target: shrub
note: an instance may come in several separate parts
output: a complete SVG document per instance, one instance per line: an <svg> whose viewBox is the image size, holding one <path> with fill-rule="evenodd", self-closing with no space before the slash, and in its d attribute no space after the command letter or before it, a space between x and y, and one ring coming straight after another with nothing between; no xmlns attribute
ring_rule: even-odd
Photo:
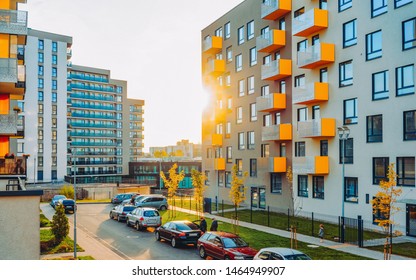
<svg viewBox="0 0 416 280"><path fill-rule="evenodd" d="M60 193L61 195L65 195L68 198L74 199L74 188L72 186L66 185L64 186L60 189Z"/></svg>
<svg viewBox="0 0 416 280"><path fill-rule="evenodd" d="M54 216L53 215L52 228L52 233L54 234L56 243L57 244L61 243L68 234L69 232L69 226L68 219L65 215L65 211L63 205L58 205L60 206L56 207L56 212Z"/></svg>

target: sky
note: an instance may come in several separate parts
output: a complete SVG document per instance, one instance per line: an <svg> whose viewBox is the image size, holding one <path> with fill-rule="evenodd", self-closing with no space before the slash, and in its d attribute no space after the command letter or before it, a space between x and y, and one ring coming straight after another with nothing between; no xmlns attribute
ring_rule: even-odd
<svg viewBox="0 0 416 280"><path fill-rule="evenodd" d="M208 99L202 88L201 79L201 30L202 30L244 0L36 0L28 0L26 4L20 4L18 9L28 11L28 27L34 29L73 37L72 52L72 64L111 70L111 78L127 81L129 98L143 99L145 103L144 110L144 152L148 151L149 147L175 145L178 140L187 139L194 143L201 143L201 121L202 111Z"/></svg>

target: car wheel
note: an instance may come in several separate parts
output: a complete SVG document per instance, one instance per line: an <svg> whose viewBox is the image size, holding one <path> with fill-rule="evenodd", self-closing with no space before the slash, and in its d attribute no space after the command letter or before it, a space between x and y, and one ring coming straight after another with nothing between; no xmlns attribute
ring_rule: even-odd
<svg viewBox="0 0 416 280"><path fill-rule="evenodd" d="M113 219L112 213L110 211L109 216L110 217L108 218Z"/></svg>
<svg viewBox="0 0 416 280"><path fill-rule="evenodd" d="M167 207L164 205L163 204L160 208L161 211L163 211L167 210Z"/></svg>
<svg viewBox="0 0 416 280"><path fill-rule="evenodd" d="M204 248L204 247L201 246L199 250L199 256L203 259L205 259L207 257L206 252Z"/></svg>
<svg viewBox="0 0 416 280"><path fill-rule="evenodd" d="M156 240L159 241L160 241L161 237L160 239L160 235L158 231L156 231L155 236Z"/></svg>
<svg viewBox="0 0 416 280"><path fill-rule="evenodd" d="M227 255L225 255L224 258L226 260L230 260L230 257Z"/></svg>
<svg viewBox="0 0 416 280"><path fill-rule="evenodd" d="M137 231L141 230L141 227L139 222L136 222L135 227Z"/></svg>
<svg viewBox="0 0 416 280"><path fill-rule="evenodd" d="M117 217L117 221L120 222L121 222L121 219L119 215Z"/></svg>
<svg viewBox="0 0 416 280"><path fill-rule="evenodd" d="M129 219L126 219L126 226L129 227L130 227Z"/></svg>
<svg viewBox="0 0 416 280"><path fill-rule="evenodd" d="M172 236L171 242L171 246L175 248L178 246L176 239L173 237Z"/></svg>

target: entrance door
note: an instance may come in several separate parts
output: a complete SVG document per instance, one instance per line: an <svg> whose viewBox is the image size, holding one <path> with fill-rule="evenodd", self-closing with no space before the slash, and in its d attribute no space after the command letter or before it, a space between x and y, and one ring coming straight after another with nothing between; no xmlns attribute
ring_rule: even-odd
<svg viewBox="0 0 416 280"><path fill-rule="evenodd" d="M416 205L407 204L406 208L407 210L407 216L406 231L408 236L415 236L416 238Z"/></svg>
<svg viewBox="0 0 416 280"><path fill-rule="evenodd" d="M252 187L251 190L251 206L252 208L256 208L258 207L259 199L258 188L256 187Z"/></svg>

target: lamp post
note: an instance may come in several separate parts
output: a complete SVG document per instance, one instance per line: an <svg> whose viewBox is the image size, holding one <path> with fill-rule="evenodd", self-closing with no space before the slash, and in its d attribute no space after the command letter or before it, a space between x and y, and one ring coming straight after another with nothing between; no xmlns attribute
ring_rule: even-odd
<svg viewBox="0 0 416 280"><path fill-rule="evenodd" d="M341 217L344 218L344 206L345 196L344 198L345 192L345 146L346 140L347 140L350 133L350 129L346 126L341 126L343 127L338 127L338 133L342 144L341 148L342 166L342 192L341 190L342 198L342 206Z"/></svg>
<svg viewBox="0 0 416 280"><path fill-rule="evenodd" d="M73 183L74 189L74 230L74 259L77 259L77 238L76 227L77 229L76 220L76 214L77 210L76 197L76 156L75 158L76 153L76 149L74 148L72 152L72 156L74 173L74 185Z"/></svg>
<svg viewBox="0 0 416 280"><path fill-rule="evenodd" d="M34 174L33 185L35 185L36 179L36 156L34 156Z"/></svg>

